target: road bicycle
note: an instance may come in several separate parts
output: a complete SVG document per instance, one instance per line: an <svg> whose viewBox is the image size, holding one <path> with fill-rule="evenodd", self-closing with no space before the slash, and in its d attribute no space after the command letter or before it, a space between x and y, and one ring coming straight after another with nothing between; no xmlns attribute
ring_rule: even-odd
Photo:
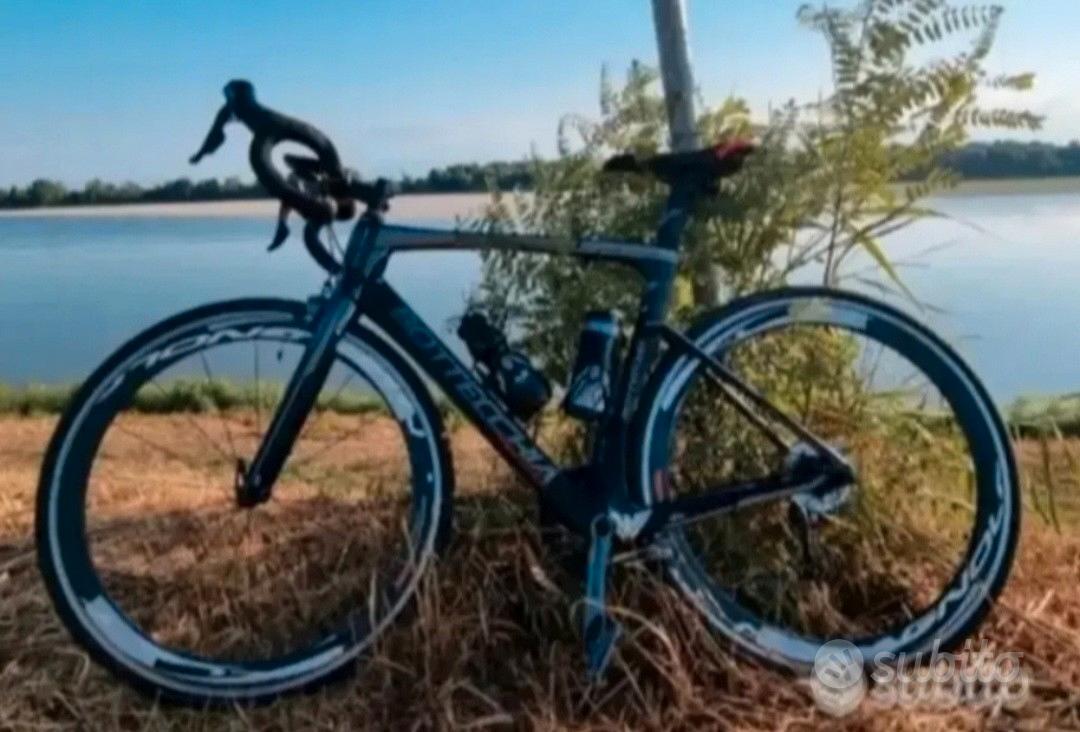
<svg viewBox="0 0 1080 732"><path fill-rule="evenodd" d="M806 286L746 296L699 315L685 333L667 322L683 234L697 205L743 165L753 147L738 141L694 152L615 156L605 166L622 186L634 175L653 175L671 188L652 242L632 242L404 227L384 222L392 187L345 173L333 144L315 128L258 104L251 84L235 80L196 160L223 145L225 124L237 119L251 130L250 162L260 182L283 205L274 247L286 240L290 210L303 215L305 246L329 275L323 290L307 302L262 298L215 303L169 318L123 345L81 386L56 429L44 461L35 518L41 570L60 618L91 657L143 691L190 704L256 702L319 686L355 667L413 604L420 579L450 539L455 501L482 503L497 487L476 483L455 488L450 439L430 387L434 385L538 494L554 519L587 543L582 622L587 671L599 679L617 646L621 627L607 602L614 558L634 555L663 573L736 653L804 675L825 639L849 638L866 661L956 645L983 619L1007 578L1017 539L1020 506L1016 468L1007 432L989 396L972 371L946 343L903 312L858 294ZM503 248L625 267L641 280L640 308L631 326L606 320L610 358L593 386L588 459L581 465L560 466L539 444L509 396L523 372L504 380L456 355L384 278L389 258L404 252ZM283 141L309 148L316 156L286 154L287 178L271 153ZM357 202L365 207L343 247L329 224L356 216Z"/></svg>

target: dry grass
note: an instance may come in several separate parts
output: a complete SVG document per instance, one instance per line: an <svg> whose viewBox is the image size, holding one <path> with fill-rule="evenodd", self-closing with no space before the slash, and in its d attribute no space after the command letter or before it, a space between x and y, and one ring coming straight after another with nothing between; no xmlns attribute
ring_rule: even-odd
<svg viewBox="0 0 1080 732"><path fill-rule="evenodd" d="M1006 592L979 635L999 649L1022 652L1036 676L1036 697L1017 717L991 711L939 713L865 709L839 724L816 711L804 685L733 658L702 626L698 617L648 573L626 566L617 573L618 595L628 633L606 685L591 690L583 683L584 665L575 612L580 591L574 578L544 556L534 526L532 496L517 487L474 433L459 429L453 439L459 487L458 533L449 554L423 586L417 621L395 628L356 677L313 695L288 699L264 708L205 712L161 707L129 690L92 664L70 640L56 618L38 576L30 533L40 454L54 424L52 417L0 418L0 729L295 729L563 729L817 729L836 724L852 729L1080 728L1080 536L1076 519L1080 477L1070 455L1080 455L1080 442L1024 443L1020 451L1035 509L1028 512L1015 571ZM300 529L307 535L346 538L332 515L311 514ZM144 416L140 432L150 434L154 417ZM1051 495L1061 532L1054 530L1050 516Z"/></svg>

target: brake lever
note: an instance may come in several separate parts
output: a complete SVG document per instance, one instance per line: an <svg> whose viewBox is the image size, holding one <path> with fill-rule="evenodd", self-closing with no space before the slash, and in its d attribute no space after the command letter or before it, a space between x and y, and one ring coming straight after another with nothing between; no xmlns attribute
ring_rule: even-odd
<svg viewBox="0 0 1080 732"><path fill-rule="evenodd" d="M272 252L279 248L288 238L290 234L290 230L287 224L287 220L292 208L282 200L279 206L277 225L273 238L267 249L268 252ZM290 175L287 181L290 185L295 185L299 182L295 173Z"/></svg>
<svg viewBox="0 0 1080 732"><path fill-rule="evenodd" d="M224 129L227 123L233 119L233 112L230 104L226 104L219 110L201 147L189 160L192 165L196 164L204 157L217 151L225 141Z"/></svg>
<svg viewBox="0 0 1080 732"><path fill-rule="evenodd" d="M291 209L287 204L281 203L279 210L277 225L273 238L267 249L268 252L272 252L279 248L288 238L290 234L286 221Z"/></svg>

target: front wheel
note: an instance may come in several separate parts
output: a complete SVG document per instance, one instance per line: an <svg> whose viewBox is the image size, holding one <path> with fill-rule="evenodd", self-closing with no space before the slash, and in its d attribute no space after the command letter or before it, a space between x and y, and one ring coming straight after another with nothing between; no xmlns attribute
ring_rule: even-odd
<svg viewBox="0 0 1080 732"><path fill-rule="evenodd" d="M866 664L895 662L897 656L957 645L980 623L1006 580L1017 540L1020 507L1015 463L1006 429L986 391L956 353L930 331L897 310L861 296L817 288L791 288L738 300L702 318L687 334L694 344L853 466L856 479L826 492L744 506L724 515L668 529L656 539L668 549L670 577L736 648L759 660L800 673L808 673L823 642L842 638L855 644ZM770 421L767 413L734 403L732 395L693 354L670 352L658 367L642 398L638 428L641 451L634 464L640 501L650 504L785 473L814 454L815 446Z"/></svg>
<svg viewBox="0 0 1080 732"><path fill-rule="evenodd" d="M291 690L310 689L341 674L403 612L449 525L452 484L450 458L439 414L416 372L380 336L353 325L338 344L334 363L266 504L243 508L236 487L263 437L315 326L302 303L273 300L243 300L202 307L156 325L121 348L81 386L56 430L45 459L39 488L36 525L39 560L47 588L65 625L98 662L145 691L190 704L266 701Z"/></svg>

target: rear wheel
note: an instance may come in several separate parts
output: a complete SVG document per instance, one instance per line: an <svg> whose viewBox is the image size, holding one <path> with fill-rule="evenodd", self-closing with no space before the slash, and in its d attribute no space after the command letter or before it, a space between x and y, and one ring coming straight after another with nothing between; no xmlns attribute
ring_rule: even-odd
<svg viewBox="0 0 1080 732"><path fill-rule="evenodd" d="M58 427L46 457L39 490L37 533L41 570L62 620L95 658L142 689L188 703L252 702L319 685L343 672L402 613L449 525L452 484L451 466L440 417L418 376L394 350L368 330L355 326L341 340L332 369L267 503L249 509L238 506L236 479L253 457L313 328L301 304L267 299L216 304L180 315L140 335L110 358L80 389Z"/></svg>
<svg viewBox="0 0 1080 732"><path fill-rule="evenodd" d="M841 638L855 643L867 663L890 660L888 654L913 653L958 644L982 619L1007 578L1017 538L1020 507L1015 466L1007 433L988 395L967 366L947 345L905 314L861 296L800 287L742 299L702 319L687 335L696 345L847 459L856 472L856 481L827 493L744 506L735 512L667 530L658 540L670 550L670 576L727 639L752 657L800 672L809 671L823 642ZM643 451L637 464L641 500L649 504L738 482L782 475L815 449L777 425L772 438L753 421L768 415L741 411L697 358L673 353L660 365L643 397L640 428Z"/></svg>

